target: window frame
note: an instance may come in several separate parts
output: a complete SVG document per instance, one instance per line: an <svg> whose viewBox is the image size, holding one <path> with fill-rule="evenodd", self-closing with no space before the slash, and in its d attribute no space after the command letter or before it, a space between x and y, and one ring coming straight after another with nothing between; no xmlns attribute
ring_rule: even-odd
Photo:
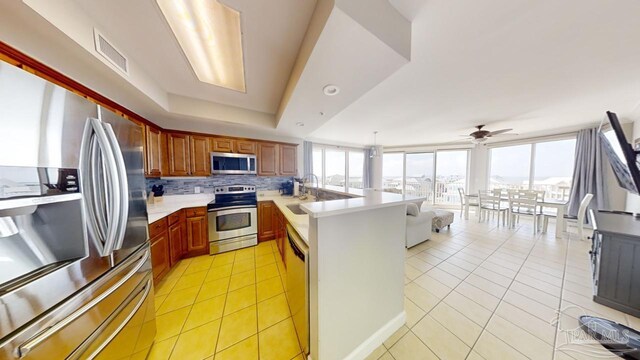
<svg viewBox="0 0 640 360"><path fill-rule="evenodd" d="M350 178L349 169L349 164L350 158L349 153L354 152L363 153L363 161L362 165L363 169L363 180L364 178L364 161L366 161L364 148L360 148L340 146L324 144L313 143L312 147L312 151L316 151L318 148L321 152L322 166L322 176L318 179L321 185L319 188L324 189L330 191L341 191L326 187L327 183L326 182L327 175L326 166L326 150L328 149L332 150L343 151L345 155L345 184L342 190L345 193L349 193L349 176ZM314 164L315 167L315 161Z"/></svg>
<svg viewBox="0 0 640 360"><path fill-rule="evenodd" d="M568 134L565 136L557 136L550 138L531 139L530 141L525 141L500 144L493 144L489 146L487 158L487 170L486 187L489 188L491 181L491 176L492 150L498 148L502 148L514 146L527 145L531 146L530 157L528 184L529 191L534 186L535 176L535 170L536 148L538 144L558 141L571 140L577 141L577 134ZM575 160L575 148L574 150L574 162ZM572 180L574 175L572 174Z"/></svg>
<svg viewBox="0 0 640 360"><path fill-rule="evenodd" d="M434 158L433 163L433 182L431 192L432 190L432 199L428 204L435 205L453 206L452 204L440 203L436 203L437 173L438 153L463 151L466 152L465 180L464 191L467 192L469 187L470 179L470 160L471 156L470 149L465 147L463 148L452 148L417 151L387 151L382 154L401 154L403 155L402 194L405 194L406 190L406 184L407 166L406 159L408 154L433 154Z"/></svg>

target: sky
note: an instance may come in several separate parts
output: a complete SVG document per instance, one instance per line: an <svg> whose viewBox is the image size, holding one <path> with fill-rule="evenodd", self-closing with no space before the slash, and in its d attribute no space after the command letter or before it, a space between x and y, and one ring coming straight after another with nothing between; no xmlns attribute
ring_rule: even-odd
<svg viewBox="0 0 640 360"><path fill-rule="evenodd" d="M467 167L467 157L468 151L464 150L459 150L455 151L439 151L437 154L437 167L436 171L439 176L460 175L465 176ZM422 153L420 154L407 154L407 176L416 176L429 175L433 176L433 153ZM403 153L385 153L383 159L383 177L402 177L403 169Z"/></svg>
<svg viewBox="0 0 640 360"><path fill-rule="evenodd" d="M556 141L537 143L535 149L534 177L537 179L542 179L550 177L571 177L573 172L575 147L575 139L569 139ZM532 144L519 145L494 148L490 150L491 165L490 170L490 176L499 176L507 178L529 178Z"/></svg>

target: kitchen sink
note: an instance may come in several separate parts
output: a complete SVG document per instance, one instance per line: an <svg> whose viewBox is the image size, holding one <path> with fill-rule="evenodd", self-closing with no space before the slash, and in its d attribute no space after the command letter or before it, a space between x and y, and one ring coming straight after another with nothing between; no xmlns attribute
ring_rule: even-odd
<svg viewBox="0 0 640 360"><path fill-rule="evenodd" d="M302 208L301 210L300 204L289 204L291 205L287 205L287 208L297 215L305 215L307 214Z"/></svg>

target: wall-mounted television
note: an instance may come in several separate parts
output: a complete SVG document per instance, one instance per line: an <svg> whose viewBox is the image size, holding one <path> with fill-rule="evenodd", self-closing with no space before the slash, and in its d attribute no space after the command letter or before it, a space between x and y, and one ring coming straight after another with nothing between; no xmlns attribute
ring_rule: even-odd
<svg viewBox="0 0 640 360"><path fill-rule="evenodd" d="M621 151L617 151L602 130L602 125L600 128L599 135L604 151L608 158L620 186L632 193L640 195L640 164L638 155L640 152L635 150L632 145L627 141L619 121L616 114L608 111L607 116L610 124L615 134L615 138Z"/></svg>

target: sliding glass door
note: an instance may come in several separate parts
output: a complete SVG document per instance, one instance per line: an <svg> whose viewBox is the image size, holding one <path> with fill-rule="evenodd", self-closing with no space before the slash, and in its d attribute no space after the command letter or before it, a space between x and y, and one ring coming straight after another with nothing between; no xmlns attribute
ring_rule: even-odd
<svg viewBox="0 0 640 360"><path fill-rule="evenodd" d="M440 150L433 152L407 153L402 152L392 153L384 153L383 158L383 190L387 192L400 193L422 197L426 197L428 203L440 205L460 205L458 187L466 190L468 174L468 150Z"/></svg>
<svg viewBox="0 0 640 360"><path fill-rule="evenodd" d="M433 202L434 177L434 153L408 153L406 156L406 162L405 193L411 195L426 197L428 202Z"/></svg>
<svg viewBox="0 0 640 360"><path fill-rule="evenodd" d="M436 171L435 204L450 205L460 205L459 187L466 191L467 186L468 154L468 150L447 150L447 151L437 151Z"/></svg>

